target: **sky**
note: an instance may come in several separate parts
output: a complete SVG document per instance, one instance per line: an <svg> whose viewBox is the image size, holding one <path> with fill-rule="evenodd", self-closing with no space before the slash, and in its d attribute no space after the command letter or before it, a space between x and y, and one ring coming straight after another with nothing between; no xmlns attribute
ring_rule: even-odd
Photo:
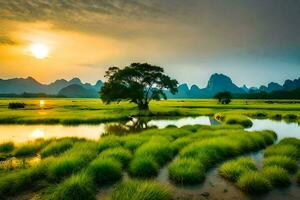
<svg viewBox="0 0 300 200"><path fill-rule="evenodd" d="M111 66L124 67L133 62L146 62L163 67L168 75L172 76L182 83L195 84L204 87L212 73L223 73L231 77L236 84L240 85L257 86L274 81L282 84L284 80L300 78L300 0L294 0L123 0L0 0L0 78L26 77L31 76L43 83L48 83L61 78L70 79L74 77L79 77L85 82L95 82L103 77L105 70ZM41 60L36 57L42 51L47 51ZM33 50L34 45L42 45L42 49Z"/></svg>

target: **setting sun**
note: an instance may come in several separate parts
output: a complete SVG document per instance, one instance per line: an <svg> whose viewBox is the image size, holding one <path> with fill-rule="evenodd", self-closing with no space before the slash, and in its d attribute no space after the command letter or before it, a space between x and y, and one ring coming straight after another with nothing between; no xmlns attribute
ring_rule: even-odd
<svg viewBox="0 0 300 200"><path fill-rule="evenodd" d="M39 59L43 59L47 57L49 53L49 47L44 44L39 43L35 43L30 46L30 51L35 58Z"/></svg>

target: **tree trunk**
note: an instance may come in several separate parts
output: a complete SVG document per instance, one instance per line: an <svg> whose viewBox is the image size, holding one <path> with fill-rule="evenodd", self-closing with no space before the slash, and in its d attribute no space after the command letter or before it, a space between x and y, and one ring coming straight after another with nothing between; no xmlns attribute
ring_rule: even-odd
<svg viewBox="0 0 300 200"><path fill-rule="evenodd" d="M149 105L147 101L146 103L142 103L138 104L138 106L139 110L148 111L149 109Z"/></svg>

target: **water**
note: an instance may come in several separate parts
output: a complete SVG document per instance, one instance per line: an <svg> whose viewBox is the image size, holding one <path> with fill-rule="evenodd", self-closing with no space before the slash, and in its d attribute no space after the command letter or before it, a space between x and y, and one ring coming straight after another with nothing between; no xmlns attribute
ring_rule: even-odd
<svg viewBox="0 0 300 200"><path fill-rule="evenodd" d="M204 125L211 125L216 123L214 119L206 116L201 116L199 117L188 117L177 119L156 119L148 120L144 119L140 120L135 119L135 118L130 121L126 122L114 123L104 123L97 125L82 125L74 126L52 125L0 125L0 142L12 141L18 143L20 143L39 138L49 139L54 137L58 138L65 137L76 137L89 139L94 140L98 140L102 133L114 131L116 132L133 131L139 131L147 128L151 126L156 126L159 128L164 128L169 125L174 125L178 127L181 127L185 125L201 124Z"/></svg>

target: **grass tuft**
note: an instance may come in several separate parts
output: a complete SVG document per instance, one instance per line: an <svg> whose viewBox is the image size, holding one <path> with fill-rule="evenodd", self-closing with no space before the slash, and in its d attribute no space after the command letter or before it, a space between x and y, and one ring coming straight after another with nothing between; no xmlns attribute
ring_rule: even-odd
<svg viewBox="0 0 300 200"><path fill-rule="evenodd" d="M256 167L254 162L251 158L243 157L238 159L225 162L219 169L219 174L224 178L230 181L235 182L244 174L250 171L256 170Z"/></svg>
<svg viewBox="0 0 300 200"><path fill-rule="evenodd" d="M153 158L154 157L138 157L132 160L132 161L129 166L129 172L131 176L143 178L153 177L157 175L159 170L159 166Z"/></svg>
<svg viewBox="0 0 300 200"><path fill-rule="evenodd" d="M93 178L94 182L95 182L100 185L113 183L121 179L122 175L122 167L121 163L117 160L110 158L103 158L99 157L90 163L87 169L87 173Z"/></svg>
<svg viewBox="0 0 300 200"><path fill-rule="evenodd" d="M247 193L254 194L258 194L265 193L271 190L271 184L268 179L264 177L261 173L253 171L250 171L250 172L243 174L238 180L237 184L239 188L243 191Z"/></svg>
<svg viewBox="0 0 300 200"><path fill-rule="evenodd" d="M269 180L272 185L272 186L279 187L286 186L290 185L290 180L288 172L284 169L280 167L276 166L270 166L272 167L267 167L263 169L262 174Z"/></svg>
<svg viewBox="0 0 300 200"><path fill-rule="evenodd" d="M13 142L6 142L1 144L0 145L0 152L2 153L6 153L10 152L14 150L15 146Z"/></svg>
<svg viewBox="0 0 300 200"><path fill-rule="evenodd" d="M51 188L50 188L48 192L50 194L46 194L46 195L45 199L52 200L94 200L96 199L95 194L95 188L93 183L89 176L83 173L81 173L72 176L68 178L61 183L56 186L57 187Z"/></svg>
<svg viewBox="0 0 300 200"><path fill-rule="evenodd" d="M273 156L266 158L263 162L263 166L266 167L277 166L282 168L286 170L290 173L294 173L296 172L298 167L297 165L297 161L294 160L294 159L284 156Z"/></svg>
<svg viewBox="0 0 300 200"><path fill-rule="evenodd" d="M130 180L129 180L118 185L114 191L113 192L110 198L112 200L165 200L170 200L173 198L172 197L168 189L164 186L152 181Z"/></svg>
<svg viewBox="0 0 300 200"><path fill-rule="evenodd" d="M205 178L205 169L196 159L188 158L181 158L174 161L170 164L168 168L169 172L169 176L170 180L178 184L193 184L202 182Z"/></svg>
<svg viewBox="0 0 300 200"><path fill-rule="evenodd" d="M121 162L124 167L128 166L129 163L132 158L132 155L130 151L129 150L122 147L115 147L117 148L112 148L102 151L99 155L99 157L106 158L113 158Z"/></svg>

